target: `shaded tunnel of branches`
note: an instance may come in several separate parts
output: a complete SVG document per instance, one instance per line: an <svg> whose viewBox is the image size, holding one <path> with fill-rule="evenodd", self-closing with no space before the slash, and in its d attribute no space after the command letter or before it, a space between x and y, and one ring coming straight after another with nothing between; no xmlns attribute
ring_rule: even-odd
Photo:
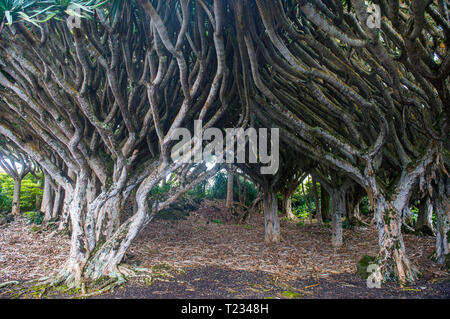
<svg viewBox="0 0 450 319"><path fill-rule="evenodd" d="M415 200L427 202L437 215L436 243L438 262L442 263L448 252L449 202L450 185L448 171L449 147L449 17L447 1L373 1L380 9L380 24L374 28L368 21L373 17L365 1L316 0L310 1L278 0L170 0L109 1L101 6L91 6L78 26L67 24L64 9L41 10L46 7L42 2L16 7L3 14L0 37L0 131L9 146L0 148L28 158L44 171L61 203L49 216L58 219L60 229L71 228L70 256L56 280L78 286L85 280L121 276L120 263L127 249L140 230L151 221L156 212L167 207L189 190L216 173L220 164L208 170L194 168L204 163L183 164L170 158L179 127L194 131L194 121L202 121L202 133L208 128L279 128L279 169L275 175L262 175L260 164L236 163L241 172L260 186L266 227L266 243L277 242L281 239L276 195L279 191L289 196L308 173L324 187L333 201L332 245L342 246L342 216L347 195L357 202L367 193L374 213L380 249L378 259L385 279L395 279L403 283L415 281L419 272L409 260L403 243L401 226L410 213L410 203ZM185 175L163 202L149 200L149 192L171 173ZM133 215L123 216L123 205L130 200L134 203ZM205 145L193 142L195 154Z"/></svg>

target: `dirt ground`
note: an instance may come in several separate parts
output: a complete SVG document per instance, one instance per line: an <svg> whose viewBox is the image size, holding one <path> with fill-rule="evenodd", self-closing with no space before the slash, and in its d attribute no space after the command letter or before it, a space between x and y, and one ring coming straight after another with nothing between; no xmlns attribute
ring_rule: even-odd
<svg viewBox="0 0 450 319"><path fill-rule="evenodd" d="M401 288L395 284L384 284L381 289L367 288L366 282L355 275L357 261L364 255L376 255L378 249L376 228L362 228L344 229L344 246L338 249L330 247L331 230L325 226L292 223L282 220L282 243L268 246L263 243L264 229L262 216L254 216L249 224L238 224L232 221L222 222L200 210L189 215L188 220L170 221L153 221L139 234L123 259L126 264L150 269L155 267L175 270L157 278L149 285L132 280L114 291L100 296L100 298L312 298L450 298L450 276L428 258L434 248L434 238L404 235L408 255L424 275L415 286ZM68 252L69 236L53 232L33 232L22 218L0 228L0 283L13 280L21 282L48 275L63 264ZM11 298L18 295L9 288L1 288L0 298ZM56 295L56 297L74 297L63 295ZM22 298L31 296L23 293Z"/></svg>

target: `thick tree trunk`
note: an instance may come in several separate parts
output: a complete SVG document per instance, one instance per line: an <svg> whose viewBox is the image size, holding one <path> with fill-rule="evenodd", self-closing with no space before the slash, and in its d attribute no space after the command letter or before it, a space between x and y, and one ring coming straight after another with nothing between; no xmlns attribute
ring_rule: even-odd
<svg viewBox="0 0 450 319"><path fill-rule="evenodd" d="M322 218L324 222L330 221L330 196L328 192L325 188L326 187L321 186L321 206Z"/></svg>
<svg viewBox="0 0 450 319"><path fill-rule="evenodd" d="M125 253L131 243L145 223L149 220L148 210L142 207L139 207L137 213L131 217L119 227L119 229L97 250L88 263L85 270L85 278L88 279L95 280L105 276L115 277L121 274L117 269L117 267L122 260Z"/></svg>
<svg viewBox="0 0 450 319"><path fill-rule="evenodd" d="M417 220L415 227L416 232L421 232L424 234L432 236L436 233L435 232L434 226L432 220L433 206L431 200L429 196L424 197L426 198L422 198L420 202L418 215Z"/></svg>
<svg viewBox="0 0 450 319"><path fill-rule="evenodd" d="M136 191L135 200L137 207L136 213L127 219L104 243L98 242L96 249L85 268L85 278L93 280L99 279L103 276L120 277L121 275L117 268L130 244L142 228L146 224L152 219L149 213L154 207L149 208L147 197L150 191L158 182L162 177L168 175L166 170L155 170L153 175L148 176ZM108 200L104 207L117 204L119 198Z"/></svg>
<svg viewBox="0 0 450 319"><path fill-rule="evenodd" d="M264 194L263 203L264 207L265 227L265 243L277 243L281 241L280 227L278 215L278 209L277 194L272 188L264 189Z"/></svg>
<svg viewBox="0 0 450 319"><path fill-rule="evenodd" d="M342 246L343 242L343 236L342 217L345 213L345 191L340 189L335 189L331 192L332 206L332 247L338 247Z"/></svg>
<svg viewBox="0 0 450 319"><path fill-rule="evenodd" d="M374 199L376 219L376 224L378 229L380 253L379 254L379 263L384 279L397 281L402 284L410 283L414 283L418 276L417 270L407 257L401 231L402 220L400 212L393 204L388 202L381 195Z"/></svg>
<svg viewBox="0 0 450 319"><path fill-rule="evenodd" d="M12 210L12 214L16 215L20 215L21 211L20 208L20 204L21 184L21 179L14 179L14 189L13 193Z"/></svg>
<svg viewBox="0 0 450 319"><path fill-rule="evenodd" d="M312 181L314 194L315 206L315 213L317 222L321 225L323 224L322 213L321 209L321 205L319 201L319 197L318 193L317 184L315 179L312 175Z"/></svg>
<svg viewBox="0 0 450 319"><path fill-rule="evenodd" d="M96 242L103 242L107 239L111 237L113 233L117 231L120 225L120 214L122 207L121 196L117 195L107 200L96 214L96 226L95 230Z"/></svg>
<svg viewBox="0 0 450 319"><path fill-rule="evenodd" d="M294 220L294 221L298 219L293 213L292 210L292 195L289 191L285 191L283 192L282 193L282 205L283 215L284 215L290 220Z"/></svg>
<svg viewBox="0 0 450 319"><path fill-rule="evenodd" d="M89 257L89 253L88 244L86 240L85 232L83 224L85 220L81 217L85 215L86 205L86 192L88 181L87 174L81 172L77 177L76 186L68 203L68 210L72 230L71 235L70 250L69 257L65 265L61 274L62 276L61 280L63 280L71 287L80 287L81 285L84 268Z"/></svg>

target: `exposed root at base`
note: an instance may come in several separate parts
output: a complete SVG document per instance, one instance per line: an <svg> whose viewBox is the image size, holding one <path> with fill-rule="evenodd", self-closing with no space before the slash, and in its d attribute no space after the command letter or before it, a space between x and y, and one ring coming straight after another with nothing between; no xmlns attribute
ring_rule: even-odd
<svg viewBox="0 0 450 319"><path fill-rule="evenodd" d="M151 268L145 268L123 264L116 267L115 271L106 276L94 280L90 279L85 279L79 280L65 270L61 271L55 276L40 278L21 283L16 281L13 281L1 284L0 288L12 286L12 288L0 294L1 295L7 295L12 298L44 298L48 295L69 295L73 298L85 298L98 296L108 292L112 292L116 288L121 286L130 280L147 285L151 284L157 280L163 280L174 277L172 273L177 272L178 274L181 270L165 264L156 265Z"/></svg>

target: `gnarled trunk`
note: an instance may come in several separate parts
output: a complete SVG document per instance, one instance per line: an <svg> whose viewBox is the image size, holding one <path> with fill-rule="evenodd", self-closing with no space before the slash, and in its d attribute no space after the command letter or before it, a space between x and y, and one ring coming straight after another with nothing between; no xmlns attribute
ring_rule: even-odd
<svg viewBox="0 0 450 319"><path fill-rule="evenodd" d="M107 239L111 237L113 233L117 231L120 225L120 214L122 207L121 195L116 195L106 201L96 214L96 223L95 234L97 242L103 242Z"/></svg>
<svg viewBox="0 0 450 319"><path fill-rule="evenodd" d="M103 276L109 276L113 277L118 274L117 268L130 244L142 228L145 223L149 221L148 208L146 203L143 207L139 207L137 212L121 225L109 239L102 245L99 248L91 258L90 258L85 270L85 278L93 280L99 279Z"/></svg>
<svg viewBox="0 0 450 319"><path fill-rule="evenodd" d="M408 258L406 254L404 243L401 231L402 220L400 211L393 204L386 201L381 195L374 199L375 203L376 224L378 231L380 252L378 256L382 274L385 280L392 280L400 282L401 284L414 283L418 276L418 271Z"/></svg>
<svg viewBox="0 0 450 319"><path fill-rule="evenodd" d="M71 233L70 251L68 259L62 271L63 280L67 282L69 286L81 287L83 271L89 256L89 251L86 239L82 216L84 216L86 208L86 192L88 179L85 173L81 172L77 177L76 185L74 190L67 202L68 206L67 211L69 214L72 232Z"/></svg>
<svg viewBox="0 0 450 319"><path fill-rule="evenodd" d="M264 194L263 203L264 207L265 227L265 243L277 243L281 241L280 227L278 215L278 210L277 195L273 188L269 187L264 190Z"/></svg>
<svg viewBox="0 0 450 319"><path fill-rule="evenodd" d="M113 234L108 237L104 243L98 242L95 251L87 263L85 270L85 278L93 280L99 279L103 276L120 276L120 272L116 268L122 260L126 251L143 226L151 220L150 209L147 199L148 194L151 190L158 182L162 178L167 175L167 171L163 169L155 169L154 173L146 178L137 190L135 197L135 202L137 206L136 212L123 223L118 228ZM118 204L120 200L118 196L107 201L103 207L110 207Z"/></svg>

